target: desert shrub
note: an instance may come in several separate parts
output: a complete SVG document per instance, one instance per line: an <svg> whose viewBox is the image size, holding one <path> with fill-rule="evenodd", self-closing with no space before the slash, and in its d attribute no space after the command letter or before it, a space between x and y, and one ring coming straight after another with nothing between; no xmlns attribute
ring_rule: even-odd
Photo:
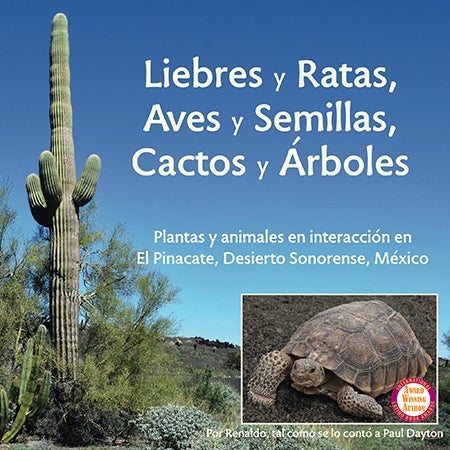
<svg viewBox="0 0 450 450"><path fill-rule="evenodd" d="M242 425L232 430L225 430L215 429L215 435L211 432L205 435L199 436L193 445L192 450L343 450L340 446L322 437L312 436L315 433L310 429L303 427L261 426Z"/></svg>
<svg viewBox="0 0 450 450"><path fill-rule="evenodd" d="M234 351L236 352L231 352L227 354L226 360L225 364L229 367L236 370L240 370L241 366L241 355L240 351Z"/></svg>
<svg viewBox="0 0 450 450"><path fill-rule="evenodd" d="M87 354L81 367L78 381L65 389L64 384L55 385L54 401L35 433L45 436L64 445L90 445L111 443L120 438L129 439L134 431L129 422L141 412L160 402L185 401L190 402L183 386L186 385L184 373L169 353L163 352L164 348L155 345L154 351L143 364L138 377L123 357L122 364L116 359L100 361Z"/></svg>
<svg viewBox="0 0 450 450"><path fill-rule="evenodd" d="M39 421L36 427L33 431L33 435L42 436L59 444L78 446L85 446L99 444L103 444L113 442L116 437L127 435L128 424L133 415L128 411L122 410L118 408L106 410L100 405L88 401L82 393L78 392L73 394L73 401L62 404L56 402L52 402L47 409L46 414Z"/></svg>
<svg viewBox="0 0 450 450"><path fill-rule="evenodd" d="M439 383L439 398L440 402L446 403L450 405L450 375L446 377Z"/></svg>
<svg viewBox="0 0 450 450"><path fill-rule="evenodd" d="M101 405L107 412L118 408L125 409L138 413L146 410L155 405L174 402L184 402L188 396L185 388L187 375L178 362L165 346L149 338L139 345L140 354L133 359L134 350L126 355L120 347L120 339L112 348L105 352L105 356L103 360L93 355L86 355L82 367L82 372L80 380L84 387L87 399L94 404Z"/></svg>
<svg viewBox="0 0 450 450"><path fill-rule="evenodd" d="M210 415L193 407L183 406L168 405L151 408L145 415L139 415L137 419L133 422L141 433L143 433L148 449L155 450L181 450L192 449L192 443L198 436L208 428L217 426L217 423L213 421Z"/></svg>
<svg viewBox="0 0 450 450"><path fill-rule="evenodd" d="M0 383L9 389L16 375L13 371L18 364L21 348L29 337L34 333L41 320L38 302L38 298L29 291L27 286L28 274L31 269L34 252L30 243L24 241L15 226L16 212L10 207L10 187L0 183L0 356Z"/></svg>
<svg viewBox="0 0 450 450"><path fill-rule="evenodd" d="M193 387L191 392L195 404L202 409L207 411L215 415L219 415L223 418L233 414L239 407L240 403L240 399L237 393L230 387L218 381L213 381L212 377L213 373L210 368L202 370L193 370Z"/></svg>

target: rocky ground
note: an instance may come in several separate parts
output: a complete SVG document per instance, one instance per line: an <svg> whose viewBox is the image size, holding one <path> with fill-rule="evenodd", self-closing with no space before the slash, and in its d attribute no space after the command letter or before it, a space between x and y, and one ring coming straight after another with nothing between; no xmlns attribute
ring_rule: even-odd
<svg viewBox="0 0 450 450"><path fill-rule="evenodd" d="M358 419L347 415L340 410L335 402L322 396L308 396L294 390L287 379L280 385L276 402L272 407L259 406L249 401L246 387L252 372L263 354L275 349L282 349L298 326L319 312L347 301L381 299L398 311L406 318L421 344L433 359L425 378L436 388L436 296L414 295L395 295L387 296L373 295L369 296L309 295L296 296L288 295L267 296L263 295L244 296L243 305L243 421L249 423L362 423L373 422L373 419ZM377 399L382 406L384 416L380 423L397 423L401 420L393 413L389 394L384 394ZM437 417L433 414L427 421L435 422Z"/></svg>

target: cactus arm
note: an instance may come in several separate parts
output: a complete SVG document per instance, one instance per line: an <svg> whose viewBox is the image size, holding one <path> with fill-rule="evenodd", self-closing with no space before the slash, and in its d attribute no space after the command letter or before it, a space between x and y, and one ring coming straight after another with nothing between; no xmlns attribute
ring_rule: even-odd
<svg viewBox="0 0 450 450"><path fill-rule="evenodd" d="M41 187L39 176L35 174L30 174L27 178L26 183L26 187L28 195L28 199L31 211L34 219L41 225L45 227L49 227L49 219L46 201Z"/></svg>
<svg viewBox="0 0 450 450"><path fill-rule="evenodd" d="M32 369L33 360L34 342L33 338L30 338L27 343L25 354L23 359L21 377L21 381L19 391L18 402L20 406L26 402L25 396L26 397L29 385Z"/></svg>
<svg viewBox="0 0 450 450"><path fill-rule="evenodd" d="M34 358L35 366L39 367L42 361L42 357L47 331L46 327L44 325L40 325L38 328L35 340L34 349Z"/></svg>
<svg viewBox="0 0 450 450"><path fill-rule="evenodd" d="M26 350L23 361L22 366L21 382L19 392L19 399L18 401L19 405L31 406L37 386L40 368L42 361L43 348L46 334L46 326L40 325L38 329L36 337L28 339Z"/></svg>
<svg viewBox="0 0 450 450"><path fill-rule="evenodd" d="M45 151L41 153L39 161L40 179L42 191L47 204L51 206L56 206L60 203L62 195L62 186L59 177L57 173L55 160L53 154L49 151Z"/></svg>
<svg viewBox="0 0 450 450"><path fill-rule="evenodd" d="M46 333L46 327L41 325L38 329L35 339L31 338L28 340L22 366L21 381L18 400L19 408L10 429L3 435L1 441L6 443L13 439L24 425L27 418L38 414L43 408L48 399L50 389L51 377L49 372L44 372L44 378L37 396L36 395L40 369L42 362L43 350ZM2 401L1 397L2 393L0 391L0 401ZM3 410L0 411L3 415Z"/></svg>
<svg viewBox="0 0 450 450"><path fill-rule="evenodd" d="M35 400L35 404L30 412L29 411L28 417L32 418L40 415L47 403L50 395L51 383L51 374L49 371L45 371L43 380L41 384Z"/></svg>
<svg viewBox="0 0 450 450"><path fill-rule="evenodd" d="M79 207L83 206L89 202L94 196L99 176L101 164L100 158L97 155L93 154L87 160L82 174L76 185L72 195L73 200L78 208Z"/></svg>
<svg viewBox="0 0 450 450"><path fill-rule="evenodd" d="M9 414L9 402L7 394L4 388L0 386L0 441L2 440L1 437L5 431Z"/></svg>
<svg viewBox="0 0 450 450"><path fill-rule="evenodd" d="M27 409L23 406L21 406L17 414L13 423L8 431L3 435L2 440L3 443L7 443L13 439L18 433L25 423L26 419L26 415Z"/></svg>

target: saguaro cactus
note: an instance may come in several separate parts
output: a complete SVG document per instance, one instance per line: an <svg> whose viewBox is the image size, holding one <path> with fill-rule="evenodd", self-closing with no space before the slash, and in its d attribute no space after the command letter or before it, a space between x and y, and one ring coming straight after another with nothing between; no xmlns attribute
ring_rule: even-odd
<svg viewBox="0 0 450 450"><path fill-rule="evenodd" d="M7 394L4 388L0 386L0 441L6 443L13 439L24 425L27 418L37 416L42 410L48 400L51 384L51 376L49 371L40 372L43 359L42 353L47 330L42 324L38 330L36 337L28 340L26 349L22 364L21 380L19 392L17 413L12 424L8 431L5 431L9 414L9 402Z"/></svg>
<svg viewBox="0 0 450 450"><path fill-rule="evenodd" d="M72 111L70 95L69 44L68 35L68 25L66 15L59 13L53 19L50 49L50 104L51 150L42 152L39 159L39 175L33 174L28 176L26 184L31 212L38 223L50 229L51 276L50 297L51 335L56 348L59 372L62 378L76 379L78 345L79 295L79 266L80 262L79 245L79 208L91 200L95 192L100 169L100 158L96 155L91 155L87 160L83 173L77 183L72 132Z"/></svg>

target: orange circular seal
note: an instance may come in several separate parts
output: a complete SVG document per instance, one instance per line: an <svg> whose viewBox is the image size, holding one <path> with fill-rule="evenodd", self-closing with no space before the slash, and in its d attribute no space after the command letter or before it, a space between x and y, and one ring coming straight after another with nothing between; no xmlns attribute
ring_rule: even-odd
<svg viewBox="0 0 450 450"><path fill-rule="evenodd" d="M436 406L436 395L432 386L424 379L417 377L411 377L402 380L397 383L391 395L391 403L394 411L399 418L406 422L421 422L427 419L432 413Z"/></svg>

